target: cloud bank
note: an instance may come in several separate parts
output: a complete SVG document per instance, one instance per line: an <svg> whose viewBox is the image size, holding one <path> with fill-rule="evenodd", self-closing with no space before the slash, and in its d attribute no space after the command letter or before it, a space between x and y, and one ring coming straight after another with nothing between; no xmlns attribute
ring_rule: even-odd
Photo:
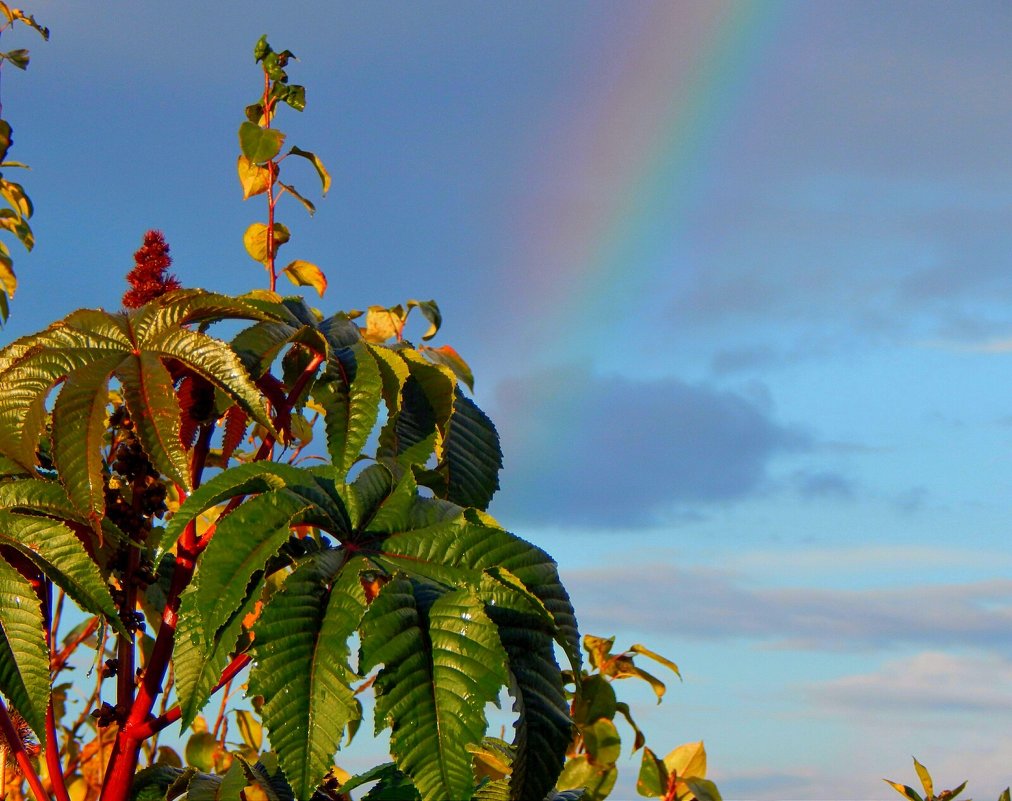
<svg viewBox="0 0 1012 801"><path fill-rule="evenodd" d="M676 378L641 380L593 374L582 368L565 368L501 382L496 392L493 412L502 436L505 461L502 490L492 512L526 522L587 526L646 525L688 513L706 505L738 500L762 487L770 461L780 454L810 447L810 437L805 432L778 423L764 403L736 393L688 383Z"/></svg>

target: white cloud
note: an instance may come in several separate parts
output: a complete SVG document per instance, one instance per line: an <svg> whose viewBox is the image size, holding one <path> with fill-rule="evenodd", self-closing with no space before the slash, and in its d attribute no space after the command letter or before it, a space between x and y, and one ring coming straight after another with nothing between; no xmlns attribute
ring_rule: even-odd
<svg viewBox="0 0 1012 801"><path fill-rule="evenodd" d="M813 700L820 705L853 714L890 716L899 712L907 716L927 713L980 712L1006 714L1012 711L1012 659L991 653L966 655L933 650L886 662L878 671L839 678L809 686L808 691Z"/></svg>
<svg viewBox="0 0 1012 801"><path fill-rule="evenodd" d="M1007 635L1012 626L1012 580L1000 579L962 583L912 585L857 589L764 586L740 574L724 570L652 562L563 572L563 577L581 612L583 624L597 630L639 630L705 639L750 639L783 648L831 651L888 647L903 643L942 648L969 646L1012 652ZM768 569L779 570L774 559Z"/></svg>

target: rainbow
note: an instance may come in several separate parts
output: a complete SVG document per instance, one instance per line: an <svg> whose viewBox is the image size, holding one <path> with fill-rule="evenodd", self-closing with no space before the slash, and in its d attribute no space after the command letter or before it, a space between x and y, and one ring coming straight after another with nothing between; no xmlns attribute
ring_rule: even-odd
<svg viewBox="0 0 1012 801"><path fill-rule="evenodd" d="M543 357L550 361L560 350L572 351L573 342L599 319L629 318L634 300L649 291L660 271L677 269L672 253L693 202L706 189L715 153L731 132L737 115L747 106L750 86L769 46L781 29L785 5L779 0L758 0L754 2L662 2L622 5L622 24L601 34L603 49L580 75L581 86L547 124L544 139L550 144L521 173L549 177L550 190L535 198L526 195L516 213L516 243L503 292L515 297L518 285L523 288L523 324L540 343Z"/></svg>

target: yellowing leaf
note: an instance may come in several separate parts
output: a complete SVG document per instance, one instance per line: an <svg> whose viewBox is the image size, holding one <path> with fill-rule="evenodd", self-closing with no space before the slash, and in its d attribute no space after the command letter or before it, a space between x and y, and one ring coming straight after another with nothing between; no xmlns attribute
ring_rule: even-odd
<svg viewBox="0 0 1012 801"><path fill-rule="evenodd" d="M479 779L486 778L495 781L508 777L512 771L512 767L503 755L491 749L467 743L466 748L472 755L475 777Z"/></svg>
<svg viewBox="0 0 1012 801"><path fill-rule="evenodd" d="M9 297L13 299L17 286L17 280L13 268L13 262L8 256L0 255L0 287Z"/></svg>
<svg viewBox="0 0 1012 801"><path fill-rule="evenodd" d="M305 197L293 186L279 181L280 186L299 201L306 209L310 216L314 215L316 210L315 205Z"/></svg>
<svg viewBox="0 0 1012 801"><path fill-rule="evenodd" d="M266 263L268 254L267 239L267 226L262 223L253 223L247 229L243 237L243 242L247 252L253 260L262 263ZM278 248L290 239L290 233L286 226L280 223L274 223L273 255L276 255Z"/></svg>
<svg viewBox="0 0 1012 801"><path fill-rule="evenodd" d="M677 665L673 662L640 644L634 644L628 649L634 653L641 654L667 667L681 679L681 675Z"/></svg>
<svg viewBox="0 0 1012 801"><path fill-rule="evenodd" d="M430 361L449 367L460 381L464 383L473 393L473 386L474 380L472 371L464 359L450 345L445 345L435 348L423 345L418 348Z"/></svg>
<svg viewBox="0 0 1012 801"><path fill-rule="evenodd" d="M914 789L910 787L887 779L882 779L899 793L911 801L924 801Z"/></svg>
<svg viewBox="0 0 1012 801"><path fill-rule="evenodd" d="M705 749L702 741L684 744L671 751L663 760L668 772L676 774L679 778L686 777L698 777L703 779L706 775L707 765Z"/></svg>
<svg viewBox="0 0 1012 801"><path fill-rule="evenodd" d="M31 202L21 185L4 179L0 179L0 195L6 199L16 213L21 217L31 217L33 212L33 207Z"/></svg>
<svg viewBox="0 0 1012 801"><path fill-rule="evenodd" d="M927 769L914 757L913 759L915 770L928 797L934 795L934 791L932 779Z"/></svg>
<svg viewBox="0 0 1012 801"><path fill-rule="evenodd" d="M312 286L322 298L327 288L327 278L321 269L312 263L301 260L294 260L284 268L283 273L297 286Z"/></svg>
<svg viewBox="0 0 1012 801"><path fill-rule="evenodd" d="M326 195L330 188L331 184L331 177L322 162L316 154L312 152L303 150L294 145L289 152L289 155L294 155L299 156L308 160L313 164L320 178L322 186L322 194Z"/></svg>
<svg viewBox="0 0 1012 801"><path fill-rule="evenodd" d="M241 736L245 744L255 751L259 751L262 745L263 739L263 730L261 725L255 716L247 710L236 710L236 721Z"/></svg>
<svg viewBox="0 0 1012 801"><path fill-rule="evenodd" d="M362 336L369 342L382 343L392 338L400 340L406 316L405 311L402 306L398 305L390 308L385 308L381 306L370 306L366 315L366 329Z"/></svg>
<svg viewBox="0 0 1012 801"><path fill-rule="evenodd" d="M270 184L270 170L265 167L256 164L244 155L239 155L237 165L237 172L243 191L243 200L266 192Z"/></svg>

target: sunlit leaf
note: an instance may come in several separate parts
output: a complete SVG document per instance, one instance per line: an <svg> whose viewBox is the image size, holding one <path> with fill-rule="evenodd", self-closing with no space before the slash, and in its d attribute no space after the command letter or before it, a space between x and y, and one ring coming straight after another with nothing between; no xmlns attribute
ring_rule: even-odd
<svg viewBox="0 0 1012 801"><path fill-rule="evenodd" d="M668 780L668 773L663 761L658 758L649 748L644 748L636 788L640 795L648 797L661 797L667 792Z"/></svg>
<svg viewBox="0 0 1012 801"><path fill-rule="evenodd" d="M254 164L264 164L277 156L284 142L285 135L276 129L264 128L247 120L242 123L238 131L241 153Z"/></svg>
<svg viewBox="0 0 1012 801"><path fill-rule="evenodd" d="M329 550L306 558L288 578L281 591L272 598L255 626L254 649L257 663L250 675L250 692L265 698L261 711L272 743L297 798L308 799L331 767L346 724L359 714L348 682L355 676L348 664L349 653L348 638L356 629L367 605L358 575L364 561L356 558L347 563L344 552Z"/></svg>
<svg viewBox="0 0 1012 801"><path fill-rule="evenodd" d="M322 187L322 194L326 195L330 188L331 184L331 178L328 172L319 158L315 153L294 146L289 150L289 155L295 155L307 159L312 163L320 178Z"/></svg>
<svg viewBox="0 0 1012 801"><path fill-rule="evenodd" d="M914 757L913 759L915 770L921 782L927 796L931 796L934 795L934 791L932 779L928 770Z"/></svg>
<svg viewBox="0 0 1012 801"><path fill-rule="evenodd" d="M663 761L669 773L676 774L680 777L694 776L699 777L705 777L707 769L706 752L702 741L680 745L665 756Z"/></svg>
<svg viewBox="0 0 1012 801"><path fill-rule="evenodd" d="M285 267L283 272L295 286L312 286L322 298L327 288L327 278L321 269L312 263L301 260L294 260Z"/></svg>
<svg viewBox="0 0 1012 801"><path fill-rule="evenodd" d="M268 255L267 226L262 223L253 223L247 229L243 237L243 242L247 252L253 260L262 263L267 261ZM289 229L282 224L275 222L273 228L273 240L272 255L276 255L279 247L289 241L290 237Z"/></svg>
<svg viewBox="0 0 1012 801"><path fill-rule="evenodd" d="M279 181L280 186L302 204L309 214L311 216L315 215L316 209L314 204L300 193L296 189L293 185L283 183Z"/></svg>
<svg viewBox="0 0 1012 801"><path fill-rule="evenodd" d="M640 644L635 644L630 646L629 650L635 653L643 655L667 667L681 679L681 675L677 665L673 662Z"/></svg>
<svg viewBox="0 0 1012 801"><path fill-rule="evenodd" d="M422 336L422 340L428 340L435 336L439 329L442 323L441 313L435 300L421 301L411 299L407 303L407 309L418 308L429 322L430 326Z"/></svg>
<svg viewBox="0 0 1012 801"><path fill-rule="evenodd" d="M243 200L264 193L268 190L271 180L271 173L268 169L253 162L246 156L241 154L238 158L237 167L237 172L243 191Z"/></svg>
<svg viewBox="0 0 1012 801"><path fill-rule="evenodd" d="M22 715L40 739L44 736L45 716L50 694L49 663L49 649L43 636L44 624L39 600L29 582L0 556L0 692Z"/></svg>

